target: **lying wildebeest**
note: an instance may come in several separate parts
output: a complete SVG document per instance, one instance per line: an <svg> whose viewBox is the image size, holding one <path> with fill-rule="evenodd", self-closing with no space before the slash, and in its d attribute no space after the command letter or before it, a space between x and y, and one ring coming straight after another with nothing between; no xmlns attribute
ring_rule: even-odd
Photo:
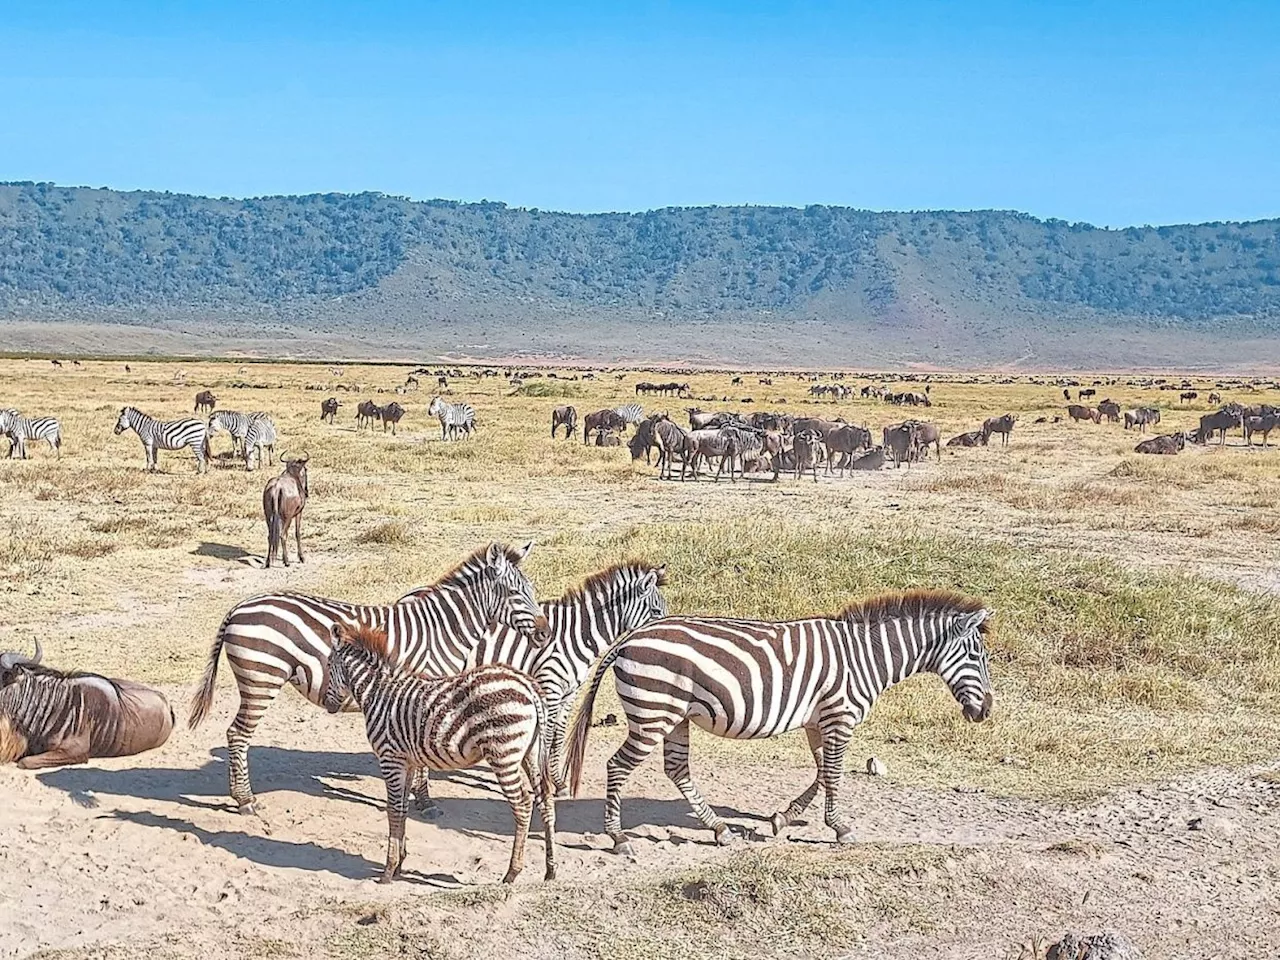
<svg viewBox="0 0 1280 960"><path fill-rule="evenodd" d="M287 540L290 524L293 525L297 547L298 561L304 562L302 543L301 516L309 494L307 470L307 456L291 460L282 454L280 458L285 465L285 470L267 483L263 495L263 508L268 530L268 547L265 565L269 569L277 549L285 566L289 566Z"/></svg>
<svg viewBox="0 0 1280 960"><path fill-rule="evenodd" d="M555 439L557 431L562 425L565 429L566 440L571 438L578 425L578 415L575 407L571 405L557 406L552 412L551 421L551 438Z"/></svg>
<svg viewBox="0 0 1280 960"><path fill-rule="evenodd" d="M172 708L160 692L130 681L106 678L95 674L59 671L41 665L42 650L38 641L32 658L15 652L0 653L0 763L16 762L21 769L40 769L87 762L90 758L132 756L165 744L175 723Z"/></svg>
<svg viewBox="0 0 1280 960"><path fill-rule="evenodd" d="M385 432L389 423L391 426L391 431L395 436L397 425L402 418L405 412L404 408L396 402L393 401L378 410L384 432Z"/></svg>
<svg viewBox="0 0 1280 960"><path fill-rule="evenodd" d="M1099 412L1095 409L1091 407L1079 404L1072 404L1067 407L1068 414L1073 421L1077 421L1088 420L1094 423L1100 423L1101 419Z"/></svg>
<svg viewBox="0 0 1280 960"><path fill-rule="evenodd" d="M321 421L327 420L332 425L341 405L338 399L330 397L321 402Z"/></svg>
<svg viewBox="0 0 1280 960"><path fill-rule="evenodd" d="M799 479L803 471L807 469L811 471L815 484L817 480L816 468L823 445L823 437L817 430L805 429L798 432L794 435L792 453L794 460L794 471L795 479Z"/></svg>
<svg viewBox="0 0 1280 960"><path fill-rule="evenodd" d="M1016 415L1008 413L1002 416L989 418L984 421L981 431L986 438L984 444L989 441L990 436L995 433L999 433L1002 437L1002 445L1006 445L1016 422Z"/></svg>
<svg viewBox="0 0 1280 960"><path fill-rule="evenodd" d="M1147 439L1140 442L1135 446L1135 452L1143 454L1151 454L1174 455L1184 449L1186 441L1186 433L1175 433L1177 434L1164 435Z"/></svg>
<svg viewBox="0 0 1280 960"><path fill-rule="evenodd" d="M593 434L600 430L623 432L628 424L625 418L613 409L602 409L586 415L582 422L584 445L589 445Z"/></svg>
<svg viewBox="0 0 1280 960"><path fill-rule="evenodd" d="M826 473L830 475L834 466L838 467L842 474L848 466L853 454L857 451L871 447L871 434L867 428L853 425L843 425L826 433L824 439L827 462ZM839 456L839 464L834 463Z"/></svg>
<svg viewBox="0 0 1280 960"><path fill-rule="evenodd" d="M596 432L595 446L600 447L617 447L623 445L619 434L612 430L602 429Z"/></svg>
<svg viewBox="0 0 1280 960"><path fill-rule="evenodd" d="M380 409L374 401L370 400L364 400L357 406L357 425L358 429L368 426L371 430L375 422L380 419L381 414Z"/></svg>
<svg viewBox="0 0 1280 960"><path fill-rule="evenodd" d="M1101 401L1098 405L1098 409L1100 416L1104 417L1111 423L1119 422L1121 414L1121 408L1118 403L1108 398Z"/></svg>
<svg viewBox="0 0 1280 960"><path fill-rule="evenodd" d="M1267 447L1269 434L1280 422L1280 415L1272 413L1259 416L1249 416L1244 419L1244 438L1247 445L1252 445L1252 436L1256 433L1261 433L1263 437L1263 447Z"/></svg>
<svg viewBox="0 0 1280 960"><path fill-rule="evenodd" d="M210 391L206 390L196 394L194 412L200 412L203 410L212 411L216 404L216 396Z"/></svg>
<svg viewBox="0 0 1280 960"><path fill-rule="evenodd" d="M917 437L916 425L912 420L901 424L886 426L883 430L883 446L893 461L897 469L905 459L909 468L915 452Z"/></svg>
<svg viewBox="0 0 1280 960"><path fill-rule="evenodd" d="M879 470L884 466L885 460L884 446L877 446L872 449L852 457L850 464L850 470L860 471Z"/></svg>
<svg viewBox="0 0 1280 960"><path fill-rule="evenodd" d="M989 434L982 430L978 430L959 434L947 441L946 446L951 447L974 447L987 445L989 441Z"/></svg>

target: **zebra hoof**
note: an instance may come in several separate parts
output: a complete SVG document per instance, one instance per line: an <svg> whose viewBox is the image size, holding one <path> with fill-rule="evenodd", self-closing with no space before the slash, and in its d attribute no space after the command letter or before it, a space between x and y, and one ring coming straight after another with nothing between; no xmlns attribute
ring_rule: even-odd
<svg viewBox="0 0 1280 960"><path fill-rule="evenodd" d="M836 843L840 845L854 844L855 840L854 832L850 829L842 832L838 832L836 838Z"/></svg>
<svg viewBox="0 0 1280 960"><path fill-rule="evenodd" d="M239 804L237 812L241 815L246 816L259 816L255 800L250 800Z"/></svg>
<svg viewBox="0 0 1280 960"><path fill-rule="evenodd" d="M614 853L621 856L630 857L634 858L637 854L633 845L630 840L624 840L620 842L615 842Z"/></svg>
<svg viewBox="0 0 1280 960"><path fill-rule="evenodd" d="M779 836L786 827L790 825L790 820L783 812L775 812L770 819L770 823L774 837Z"/></svg>
<svg viewBox="0 0 1280 960"><path fill-rule="evenodd" d="M569 799L573 796L570 788L566 785L559 785L555 793L555 799Z"/></svg>
<svg viewBox="0 0 1280 960"><path fill-rule="evenodd" d="M718 846L727 846L733 841L734 837L727 824L720 824L714 828L715 841Z"/></svg>
<svg viewBox="0 0 1280 960"><path fill-rule="evenodd" d="M419 807L420 812L425 819L434 821L440 819L443 815L443 811L435 801L429 801Z"/></svg>

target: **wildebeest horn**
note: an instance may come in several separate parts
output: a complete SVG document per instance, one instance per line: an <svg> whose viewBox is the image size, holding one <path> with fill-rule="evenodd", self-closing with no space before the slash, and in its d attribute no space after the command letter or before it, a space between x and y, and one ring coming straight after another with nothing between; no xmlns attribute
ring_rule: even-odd
<svg viewBox="0 0 1280 960"><path fill-rule="evenodd" d="M23 664L37 665L41 662L43 653L40 641L35 639L35 657L28 657L15 651L0 653L0 673L5 673Z"/></svg>

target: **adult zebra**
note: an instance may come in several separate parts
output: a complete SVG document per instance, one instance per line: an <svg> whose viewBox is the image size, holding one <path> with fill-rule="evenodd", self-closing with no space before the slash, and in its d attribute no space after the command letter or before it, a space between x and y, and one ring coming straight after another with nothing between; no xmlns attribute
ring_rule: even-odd
<svg viewBox="0 0 1280 960"><path fill-rule="evenodd" d="M631 403L616 407L613 411L621 417L626 425L638 425L644 418L643 408L641 404L637 403Z"/></svg>
<svg viewBox="0 0 1280 960"><path fill-rule="evenodd" d="M438 675L460 673L471 650L497 622L545 643L549 626L535 600L532 585L519 566L533 544L516 549L495 542L475 552L431 587L420 588L396 605L360 605L291 593L260 596L240 603L226 615L214 640L200 687L192 701L188 726L197 727L208 714L213 698L220 655L224 652L239 687L240 706L227 734L230 794L243 814L255 811L248 765L248 744L262 715L286 683L292 683L311 703L320 704L326 676L334 622L386 630L392 662L405 672Z"/></svg>
<svg viewBox="0 0 1280 960"><path fill-rule="evenodd" d="M441 426L442 440L459 439L459 431L464 432L469 437L475 429L475 410L469 403L451 403L443 401L440 396L435 396L428 407L428 415L437 417Z"/></svg>
<svg viewBox="0 0 1280 960"><path fill-rule="evenodd" d="M10 442L9 459L16 455L23 460L27 457L26 444L29 441L47 440L50 448L60 459L61 429L59 421L52 417L25 418L15 409L0 410L0 436L8 435Z"/></svg>
<svg viewBox="0 0 1280 960"><path fill-rule="evenodd" d="M558 788L565 789L562 761L564 741L573 702L599 656L621 636L667 614L667 605L659 589L666 584L665 567L633 561L616 565L588 576L580 587L571 589L560 599L541 602L540 608L549 625L549 639L540 647L516 630L504 627L487 635L467 656L466 667L493 664L508 665L534 678L542 689L550 725L550 766ZM415 789L421 808L432 809L425 770ZM403 599L416 598L416 592Z"/></svg>
<svg viewBox="0 0 1280 960"><path fill-rule="evenodd" d="M197 458L197 472L204 472L207 468L209 456L209 446L207 424L202 420L190 418L166 422L157 420L130 406L122 408L114 432L117 436L129 429L133 429L143 444L147 462L147 470L153 472L157 469L158 450L178 450L189 446Z"/></svg>
<svg viewBox="0 0 1280 960"><path fill-rule="evenodd" d="M208 432L211 439L220 432L227 432L232 438L232 455L243 455L245 438L249 431L250 425L254 419L268 417L264 411L245 413L228 410L214 412L208 419Z"/></svg>
<svg viewBox="0 0 1280 960"><path fill-rule="evenodd" d="M835 831L838 843L852 842L852 825L837 809L845 750L854 729L884 690L921 670L941 675L969 721L983 721L990 713L993 698L984 639L991 613L979 600L941 590L886 594L849 606L833 617L777 622L675 617L657 621L623 639L604 656L578 714L567 745L569 785L576 794L595 698L611 666L629 728L625 742L608 762L605 826L617 852L631 854L633 848L621 828L621 790L630 772L661 743L666 772L719 843L727 842L728 825L711 811L693 783L689 767L689 722L728 739L757 739L804 727L818 770L814 782L784 810L772 815L775 836L803 813L821 786L825 792L825 823Z"/></svg>

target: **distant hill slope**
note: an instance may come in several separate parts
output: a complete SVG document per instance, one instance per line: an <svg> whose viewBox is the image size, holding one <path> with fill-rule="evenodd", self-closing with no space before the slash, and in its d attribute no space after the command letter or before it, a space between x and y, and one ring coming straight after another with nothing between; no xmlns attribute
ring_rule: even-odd
<svg viewBox="0 0 1280 960"><path fill-rule="evenodd" d="M1280 332L1280 220L1109 230L1001 211L876 213L838 207L779 208L759 207L672 208L637 214L570 215L485 203L415 202L373 193L240 200L17 183L0 185L0 316L23 321L123 322L161 328L199 323L210 335L251 337L260 328L321 331L374 342L416 344L435 352L576 354L590 358L779 356L759 344L762 337L796 361L815 343L846 344L850 358L1005 361L1139 363L1157 343L1170 356L1245 336L1266 342ZM1070 343L1081 332L1098 332L1111 342Z"/></svg>

